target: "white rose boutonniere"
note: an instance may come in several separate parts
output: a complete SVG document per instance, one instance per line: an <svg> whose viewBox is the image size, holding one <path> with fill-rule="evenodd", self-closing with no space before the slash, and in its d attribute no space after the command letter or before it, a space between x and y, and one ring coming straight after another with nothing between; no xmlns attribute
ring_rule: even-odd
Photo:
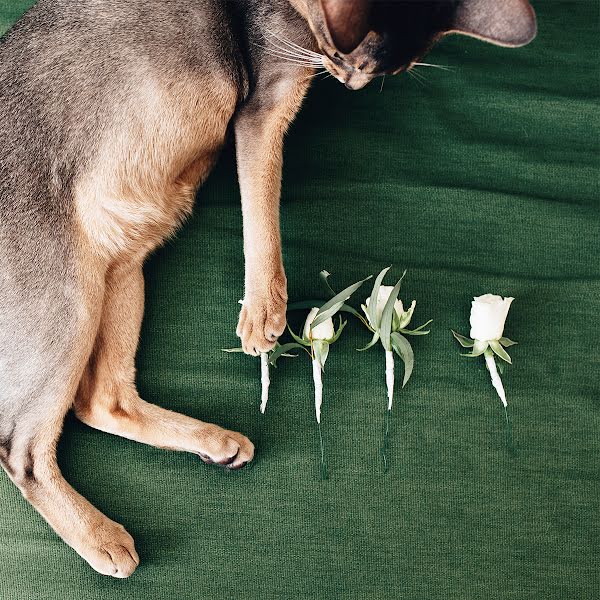
<svg viewBox="0 0 600 600"><path fill-rule="evenodd" d="M452 330L452 333L462 347L471 349L471 352L462 356L475 357L483 355L494 387L499 396L505 411L505 416L508 423L506 394L496 365L495 356L512 365L511 358L505 349L517 343L503 336L505 323L514 298L510 297L504 298L500 296L491 294L486 294L475 298L472 303L470 318L470 338L463 336Z"/></svg>
<svg viewBox="0 0 600 600"><path fill-rule="evenodd" d="M265 414L269 397L270 377L269 365L276 366L276 362L278 358L283 357L295 358L296 355L287 353L292 349L296 348L298 344L292 343L288 343L282 345L276 342L275 347L269 352L265 353L261 353L260 357L261 373L261 400L259 408L261 414ZM243 349L238 347L237 348L223 349L224 352L231 353L243 353ZM243 304L243 300L239 300L239 304Z"/></svg>
<svg viewBox="0 0 600 600"><path fill-rule="evenodd" d="M329 351L329 345L338 339L346 323L341 321L337 334L334 328L333 319L329 317L313 328L312 326L319 312L319 308L313 306L306 319L303 332L303 340L310 343L312 348L312 353L311 357L312 361L313 378L315 389L315 414L318 425L321 421L322 391L322 374Z"/></svg>
<svg viewBox="0 0 600 600"><path fill-rule="evenodd" d="M388 466L387 455L387 449L389 434L389 421L393 404L395 379L394 362L394 352L400 357L404 364L404 374L402 388L406 385L413 372L414 364L414 352L406 336L416 336L427 335L430 331L425 329L432 321L431 320L412 330L408 329L416 307L416 303L414 299L406 311L402 302L398 297L405 272L395 286L382 285L383 280L390 267L381 270L375 281L372 293L361 307L367 319L359 318L373 335L371 342L361 351L371 348L380 340L385 350L386 365L387 409L382 452L383 464L386 471Z"/></svg>
<svg viewBox="0 0 600 600"><path fill-rule="evenodd" d="M335 293L330 287L327 281L329 274L324 270L320 276L334 296L319 308L314 306L310 307L316 301L301 302L291 305L288 310L304 309L311 307L304 324L302 336L296 335L288 325L289 330L296 343L293 347L305 349L311 357L315 396L315 415L318 427L321 453L321 469L323 478L327 478L327 470L325 465L323 440L321 430L321 413L323 397L323 389L322 376L331 345L338 340L347 322L340 317L339 324L336 332L332 318L341 311L355 312L345 303L352 295L369 277L349 286L339 293Z"/></svg>

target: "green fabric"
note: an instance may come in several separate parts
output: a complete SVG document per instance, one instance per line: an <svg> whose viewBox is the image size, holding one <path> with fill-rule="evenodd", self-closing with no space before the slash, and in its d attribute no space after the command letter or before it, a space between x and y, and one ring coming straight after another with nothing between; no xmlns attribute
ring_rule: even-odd
<svg viewBox="0 0 600 600"><path fill-rule="evenodd" d="M353 351L370 338L354 321L330 352L324 382L323 430L331 479L320 480L310 364L304 357L281 362L274 376L259 456L254 468L233 474L204 466L193 456L166 452L94 431L69 417L59 451L63 471L76 488L134 535L143 564L129 580L117 581L97 575L50 531L5 476L0 477L0 597L4 599L285 599L590 599L598 597L600 430L599 358L600 260L598 69L598 6L595 0L537 2L540 35L532 45L520 50L497 49L466 38L446 39L429 58L454 70L422 70L426 84L404 76L373 83L362 92L350 92L330 79L316 83L286 142L283 202L283 241L291 299L322 295L317 275L325 267L337 289L393 263L394 276L409 268L401 298L418 300L414 323L435 318L432 335L412 339L416 357L414 376L404 390L397 389L390 444L390 472L383 475L378 452L385 404L384 356L380 346L362 354ZM195 216L147 265L147 308L138 360L140 393L160 405L258 436L259 361L218 351L237 343L234 333L243 283L242 226L233 154L229 148L200 194ZM521 343L510 350L514 363L504 376L513 421L516 453L507 451L502 411L482 361L463 358L449 328L468 334L470 297L488 292L515 296L505 334ZM31 0L0 1L0 25L7 28Z"/></svg>

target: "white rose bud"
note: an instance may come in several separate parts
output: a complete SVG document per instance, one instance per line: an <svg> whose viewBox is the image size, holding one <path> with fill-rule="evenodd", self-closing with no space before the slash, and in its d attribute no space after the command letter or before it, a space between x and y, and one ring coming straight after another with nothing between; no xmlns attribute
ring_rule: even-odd
<svg viewBox="0 0 600 600"><path fill-rule="evenodd" d="M312 308L306 319L303 334L304 340L331 340L335 335L334 326L332 318L329 318L315 327L311 331L310 326L314 320L319 310L318 308Z"/></svg>
<svg viewBox="0 0 600 600"><path fill-rule="evenodd" d="M382 314L388 299L394 288L393 286L387 286L381 285L378 291L376 310L376 318L377 322L381 321ZM403 315L404 311L402 300L397 299L394 304L394 310L398 319ZM366 309L364 309L370 324L374 329L377 327L377 323L372 323L368 313ZM368 309L370 302L370 298L366 298L366 306Z"/></svg>
<svg viewBox="0 0 600 600"><path fill-rule="evenodd" d="M483 341L499 340L503 335L505 322L512 302L515 299L511 297L504 298L491 294L486 294L479 297L475 297L472 303L470 318L470 326L471 324L470 337L473 339Z"/></svg>

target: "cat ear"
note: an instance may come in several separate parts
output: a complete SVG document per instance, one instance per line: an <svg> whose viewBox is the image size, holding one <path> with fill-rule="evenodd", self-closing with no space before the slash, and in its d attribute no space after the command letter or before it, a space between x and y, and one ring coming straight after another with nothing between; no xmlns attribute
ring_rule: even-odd
<svg viewBox="0 0 600 600"><path fill-rule="evenodd" d="M535 12L527 0L464 0L458 7L450 33L459 33L474 37L497 45L509 47L518 47L527 44L535 37L537 29Z"/></svg>
<svg viewBox="0 0 600 600"><path fill-rule="evenodd" d="M327 27L333 43L337 49L346 54L355 49L365 37L369 31L370 0L320 0Z"/></svg>

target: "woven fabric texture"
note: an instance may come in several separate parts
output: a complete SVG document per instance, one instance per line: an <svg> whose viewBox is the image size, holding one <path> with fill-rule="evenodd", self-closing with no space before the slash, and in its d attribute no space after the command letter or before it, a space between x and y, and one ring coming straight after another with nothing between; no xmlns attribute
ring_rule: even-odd
<svg viewBox="0 0 600 600"><path fill-rule="evenodd" d="M383 474L379 452L385 403L384 353L381 347L357 354L370 337L353 321L330 353L324 378L323 432L330 478L321 481L310 363L305 357L281 361L274 373L258 458L252 468L233 474L204 466L195 456L166 452L94 431L69 416L58 452L66 478L101 510L125 526L135 538L142 564L129 580L119 581L97 575L50 530L3 473L0 477L0 594L2 600L222 599L591 600L599 597L600 345L599 25L597 0L538 1L539 37L524 49L506 50L457 36L444 40L428 59L453 70L423 70L424 82L400 75L352 93L331 79L316 82L286 141L282 206L284 252L291 300L325 296L317 278L327 268L337 289L392 264L394 276L408 269L401 298L417 301L414 324L434 318L431 335L412 339L417 365L408 386L397 390L391 432L389 473ZM199 196L195 213L176 238L150 258L146 267L146 312L138 358L138 384L143 397L158 404L259 437L259 361L219 351L238 344L234 333L243 285L242 222L232 147L228 148ZM514 450L507 449L502 409L482 360L463 359L449 328L467 333L471 297L488 292L516 297L504 332L520 344L511 349L514 364L504 375L513 427ZM0 0L0 29L5 31L30 4L31 0Z"/></svg>

